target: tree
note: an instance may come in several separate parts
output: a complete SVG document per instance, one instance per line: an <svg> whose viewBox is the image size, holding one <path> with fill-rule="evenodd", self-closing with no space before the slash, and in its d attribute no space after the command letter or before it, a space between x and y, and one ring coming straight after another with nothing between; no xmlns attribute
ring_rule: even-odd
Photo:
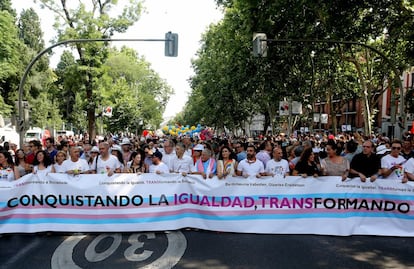
<svg viewBox="0 0 414 269"><path fill-rule="evenodd" d="M30 114L31 120L30 124L33 126L39 126L43 128L48 127L53 127L56 123L61 122L61 116L56 108L55 101L53 97L53 81L55 78L55 74L49 68L49 62L48 55L45 55L38 60L30 71L30 75L25 86L26 91L24 94L25 99L28 100L31 110ZM25 66L40 52L44 49L43 33L41 29L39 17L32 7L21 12L18 22L19 36L20 40L23 42L25 51L23 59L23 63Z"/></svg>
<svg viewBox="0 0 414 269"><path fill-rule="evenodd" d="M113 132L123 131L127 129L131 131L139 128L141 119L145 126L152 129L158 128L162 120L162 116L169 98L173 91L151 68L149 63L139 56L134 50L124 47L119 51L111 48L108 58L102 67L107 71L100 81L97 81L101 94L98 98L100 103L100 107L112 106L113 110L113 114L112 118L105 118L104 121L106 123L108 131Z"/></svg>
<svg viewBox="0 0 414 269"><path fill-rule="evenodd" d="M115 32L121 33L126 31L135 21L137 21L141 12L141 2L134 0L124 7L120 15L116 15L110 14L112 8L119 2L115 0L109 0L105 1L99 0L91 0L87 6L84 2L75 7L72 6L74 2L65 0L60 1L50 0L40 0L43 6L54 12L57 16L55 27L58 31L58 40L89 38L111 38ZM94 97L94 91L96 91L96 85L93 81L100 78L103 74L102 65L105 61L108 55L108 44L96 43L76 43L74 46L79 57L78 63L79 67L78 79L83 82L85 95L87 102L88 131L90 139L95 138L95 115L97 107Z"/></svg>
<svg viewBox="0 0 414 269"><path fill-rule="evenodd" d="M0 10L2 11L6 11L14 18L16 17L16 13L15 11L12 7L11 1L9 0L0 0Z"/></svg>
<svg viewBox="0 0 414 269"><path fill-rule="evenodd" d="M217 0L218 4L226 7L226 13L222 22L209 28L200 51L198 60L194 62L195 75L192 79L193 90L201 92L207 106L198 110L209 111L208 115L218 115L226 117L232 115L223 109L224 104L217 97L226 96L230 92L235 102L235 96L242 97L237 104L245 110L237 114L246 119L250 116L252 111L273 117L277 100L289 96L298 101L308 102L308 95L312 98L321 97L328 92L336 100L343 100L356 95L362 97L365 103L365 132L369 133L379 94L385 89L381 86L385 77L391 78L399 72L392 72L393 67L385 61L375 63L378 58L361 46L350 46L345 44L289 42L283 44L269 42L269 50L265 59L251 59L251 37L254 32L265 32L269 39L291 39L346 40L369 44L381 51L394 62L394 66L401 72L408 62L402 55L406 55L412 43L409 38L412 31L413 4L403 1L372 0L344 2L339 0L331 1L306 1L296 2L287 0L269 1L229 0ZM312 61L309 56L313 51L317 55ZM224 118L216 122L225 122ZM332 117L334 125L336 117ZM336 112L334 106L331 111ZM307 81L315 83L310 85Z"/></svg>
<svg viewBox="0 0 414 269"><path fill-rule="evenodd" d="M1 38L0 47L0 90L1 94L0 99L0 113L4 116L8 116L11 114L14 103L16 99L16 91L18 79L18 72L22 65L21 64L20 58L22 51L22 44L18 38L17 28L14 23L15 19L7 10L0 10L0 40ZM6 2L1 2L3 6Z"/></svg>

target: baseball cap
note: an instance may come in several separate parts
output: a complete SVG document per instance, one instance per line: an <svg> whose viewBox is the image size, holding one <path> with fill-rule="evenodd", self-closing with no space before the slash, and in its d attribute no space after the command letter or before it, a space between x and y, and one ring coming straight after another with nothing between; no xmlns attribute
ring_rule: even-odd
<svg viewBox="0 0 414 269"><path fill-rule="evenodd" d="M204 145L200 144L198 144L192 149L195 151L203 151L204 149Z"/></svg>

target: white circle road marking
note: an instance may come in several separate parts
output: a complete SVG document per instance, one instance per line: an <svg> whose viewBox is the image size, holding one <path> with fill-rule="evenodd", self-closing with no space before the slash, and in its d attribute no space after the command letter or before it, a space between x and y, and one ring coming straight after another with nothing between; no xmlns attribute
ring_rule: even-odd
<svg viewBox="0 0 414 269"><path fill-rule="evenodd" d="M183 255L187 247L187 242L185 236L179 231L166 233L168 242L167 247L163 255L151 263L141 268L142 269L156 269L163 268L167 269L171 268L177 264ZM56 248L51 260L51 269L83 269L74 262L72 258L75 246L87 235L74 235L69 237ZM128 256L132 253L127 249L124 253L127 260L135 260L136 256ZM152 239L151 234L145 234L148 239ZM132 247L131 239L132 234L128 240ZM109 235L102 234L101 239ZM114 242L111 246L115 245L115 238ZM108 253L108 250L104 251Z"/></svg>

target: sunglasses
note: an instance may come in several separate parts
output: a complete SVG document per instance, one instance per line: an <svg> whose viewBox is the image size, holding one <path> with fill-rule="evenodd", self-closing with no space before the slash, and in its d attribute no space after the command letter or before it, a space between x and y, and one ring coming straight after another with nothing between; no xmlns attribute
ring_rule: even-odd
<svg viewBox="0 0 414 269"><path fill-rule="evenodd" d="M401 150L401 147L391 147L392 150Z"/></svg>

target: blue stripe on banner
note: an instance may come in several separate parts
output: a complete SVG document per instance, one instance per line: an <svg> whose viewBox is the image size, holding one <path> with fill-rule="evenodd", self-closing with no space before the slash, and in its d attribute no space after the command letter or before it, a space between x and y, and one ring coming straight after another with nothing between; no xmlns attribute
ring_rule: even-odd
<svg viewBox="0 0 414 269"><path fill-rule="evenodd" d="M115 218L107 219L68 219L52 218L26 219L16 218L0 221L0 225L13 224L41 224L45 223L58 224L111 224L134 223L144 223L168 221L173 221L185 218L194 218L206 220L229 221L254 220L296 219L308 218L311 219L320 218L339 219L357 217L364 217L387 218L391 217L400 219L413 220L414 216L412 215L407 215L388 213L350 212L348 213L335 214L329 213L312 213L289 215L269 215L263 214L236 216L225 216L203 215L195 213L185 213L173 216L167 216L152 218L132 218L124 219L126 218L119 219Z"/></svg>

